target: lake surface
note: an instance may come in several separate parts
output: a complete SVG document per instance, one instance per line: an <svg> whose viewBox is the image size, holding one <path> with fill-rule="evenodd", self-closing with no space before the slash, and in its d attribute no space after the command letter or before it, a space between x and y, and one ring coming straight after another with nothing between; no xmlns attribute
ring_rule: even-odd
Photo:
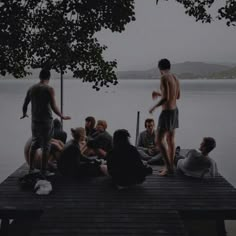
<svg viewBox="0 0 236 236"><path fill-rule="evenodd" d="M216 160L220 173L232 184L236 187L236 159L235 155L236 139L236 111L235 107L236 95L236 80L197 80L191 81L185 80L181 82L181 98L178 102L180 117L180 127L176 133L176 144L184 148L198 148L203 136L213 136L216 140L216 149L212 151L211 156ZM91 85L83 83L79 80L64 80L64 114L72 116L72 120L68 121L64 121L64 128L70 139L70 128L80 126L84 126L84 119L88 116L92 115L97 119L105 119L108 123L108 131L112 134L116 129L123 128L128 129L131 135L131 141L134 145L136 127L137 111L140 111L140 131L144 129L144 120L149 117L155 118L156 124L160 113L160 109L155 111L152 116L147 112L154 103L151 98L152 91L159 88L159 80L120 80L118 85L108 88L104 88L97 92L91 88ZM33 80L0 80L0 106L1 110L0 121L0 148L1 152L0 163L0 182L18 168L24 161L24 156L23 151L25 142L31 135L30 125L31 123L29 118L19 119L22 114L22 104L27 90L32 84L37 82L37 78ZM52 79L50 83L55 89L57 102L60 105L60 80ZM228 235L234 235L236 231L236 224L227 224L230 231ZM28 114L30 114L30 105L29 110Z"/></svg>
<svg viewBox="0 0 236 236"><path fill-rule="evenodd" d="M177 131L176 138L176 144L184 148L198 148L203 136L211 136L215 138L217 143L216 149L212 151L211 155L217 162L220 172L236 187L236 174L235 170L236 164L235 152L236 140L236 111L235 107L236 95L236 81L232 80L202 80L188 81L181 81L182 94L178 104L180 115L180 127ZM153 116L148 113L149 108L154 104L151 98L152 89L159 89L159 80L121 80L117 86L113 86L109 88L104 88L98 92L92 89L90 84L83 83L79 80L64 80L64 113L71 116L72 120L68 121L64 121L64 128L70 139L70 128L80 126L84 126L84 121L85 117L92 115L99 119L106 119L108 123L108 131L112 134L116 129L125 128L129 130L131 134L131 142L134 143L135 137L137 111L140 111L140 130L144 129L144 120L149 117L153 117L157 123L158 117L161 109L154 111ZM22 105L27 89L38 80L0 80L0 104L1 112L0 119L1 141L0 145L1 149L0 166L0 182L5 178L24 162L23 149L25 142L31 134L30 127L30 118L18 119L22 114ZM53 79L50 83L55 88L58 105L60 104L60 81Z"/></svg>

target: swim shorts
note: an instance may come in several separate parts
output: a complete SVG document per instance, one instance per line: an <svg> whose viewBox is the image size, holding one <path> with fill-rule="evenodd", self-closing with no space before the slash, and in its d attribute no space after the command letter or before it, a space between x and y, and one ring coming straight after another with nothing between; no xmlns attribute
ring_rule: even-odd
<svg viewBox="0 0 236 236"><path fill-rule="evenodd" d="M163 110L160 115L159 117L158 126L158 130L168 131L172 131L177 128L179 127L179 120L178 116L179 116L178 112L178 108L176 107L175 109L169 110Z"/></svg>

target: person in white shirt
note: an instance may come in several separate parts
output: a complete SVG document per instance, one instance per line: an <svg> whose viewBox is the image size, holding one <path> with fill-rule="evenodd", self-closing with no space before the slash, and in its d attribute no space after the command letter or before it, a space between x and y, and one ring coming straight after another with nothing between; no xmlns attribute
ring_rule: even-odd
<svg viewBox="0 0 236 236"><path fill-rule="evenodd" d="M200 145L199 151L194 149L192 149L185 155L187 156L182 156L176 155L175 160L175 162L177 166L177 170L183 173L184 175L199 178L206 176L216 177L218 174L217 166L215 161L209 157L209 153L216 147L216 143L214 138L210 137L204 137L203 140Z"/></svg>

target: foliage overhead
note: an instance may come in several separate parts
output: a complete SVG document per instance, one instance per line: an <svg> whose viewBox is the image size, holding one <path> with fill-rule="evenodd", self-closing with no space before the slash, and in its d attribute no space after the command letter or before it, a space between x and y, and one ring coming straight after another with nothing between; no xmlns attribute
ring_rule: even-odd
<svg viewBox="0 0 236 236"><path fill-rule="evenodd" d="M94 88L98 90L100 86L112 84L117 84L117 79L114 70L117 64L116 61L106 61L103 57L103 53L107 46L100 45L95 35L103 28L109 29L113 32L121 32L125 30L125 25L131 21L135 20L134 13L134 4L135 0L2 0L0 3L0 72L3 76L9 73L17 78L21 78L28 74L31 68L38 68L47 66L63 74L69 70L73 72L73 76L81 79L86 82L92 82ZM236 0L219 0L222 5L217 11L217 15L213 17L209 11L218 0L174 0L183 5L185 9L185 13L204 23L210 23L213 19L225 20L228 26L235 26L236 20ZM156 0L156 4L160 1Z"/></svg>
<svg viewBox="0 0 236 236"><path fill-rule="evenodd" d="M183 5L185 9L185 13L190 16L192 16L197 20L195 21L200 21L203 23L211 23L214 18L210 12L209 14L209 10L213 7L214 3L218 3L219 4L218 0L174 0L177 2ZM236 24L236 1L234 0L220 0L220 2L222 5L222 7L218 8L217 11L215 18L219 20L225 20L228 27L229 26L235 26ZM160 0L156 0L157 5L159 1ZM169 0L164 0L167 1Z"/></svg>
<svg viewBox="0 0 236 236"><path fill-rule="evenodd" d="M73 72L73 77L80 78L85 82L92 82L94 88L98 90L102 85L117 84L117 79L114 70L116 66L116 61L105 61L102 55L107 46L100 45L94 34L104 28L109 29L113 32L121 32L125 30L125 25L135 19L134 14L134 0L52 0L5 0L0 2L0 73L4 76L8 72L17 78L21 78L28 74L30 68L40 68L46 66L63 74L69 70Z"/></svg>

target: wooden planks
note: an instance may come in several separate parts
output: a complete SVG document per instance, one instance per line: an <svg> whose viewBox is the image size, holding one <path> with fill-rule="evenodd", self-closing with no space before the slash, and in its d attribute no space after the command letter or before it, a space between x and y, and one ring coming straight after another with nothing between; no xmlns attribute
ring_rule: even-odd
<svg viewBox="0 0 236 236"><path fill-rule="evenodd" d="M204 219L236 219L236 189L221 176L214 179L210 179L198 180L181 176L176 174L169 177L161 177L156 174L159 167L155 167L154 175L148 176L146 182L141 185L128 189L118 190L111 185L111 180L107 177L101 177L86 179L75 180L67 179L57 176L52 179L54 192L47 196L38 196L32 192L22 190L17 182L19 177L26 173L27 169L25 164L5 180L0 186L0 218L1 216L1 211L6 213L8 209L14 209L19 215L21 210L28 211L33 210L42 212L40 219L33 227L32 235L124 235L160 235L182 236L186 234L183 222L183 218Z"/></svg>

